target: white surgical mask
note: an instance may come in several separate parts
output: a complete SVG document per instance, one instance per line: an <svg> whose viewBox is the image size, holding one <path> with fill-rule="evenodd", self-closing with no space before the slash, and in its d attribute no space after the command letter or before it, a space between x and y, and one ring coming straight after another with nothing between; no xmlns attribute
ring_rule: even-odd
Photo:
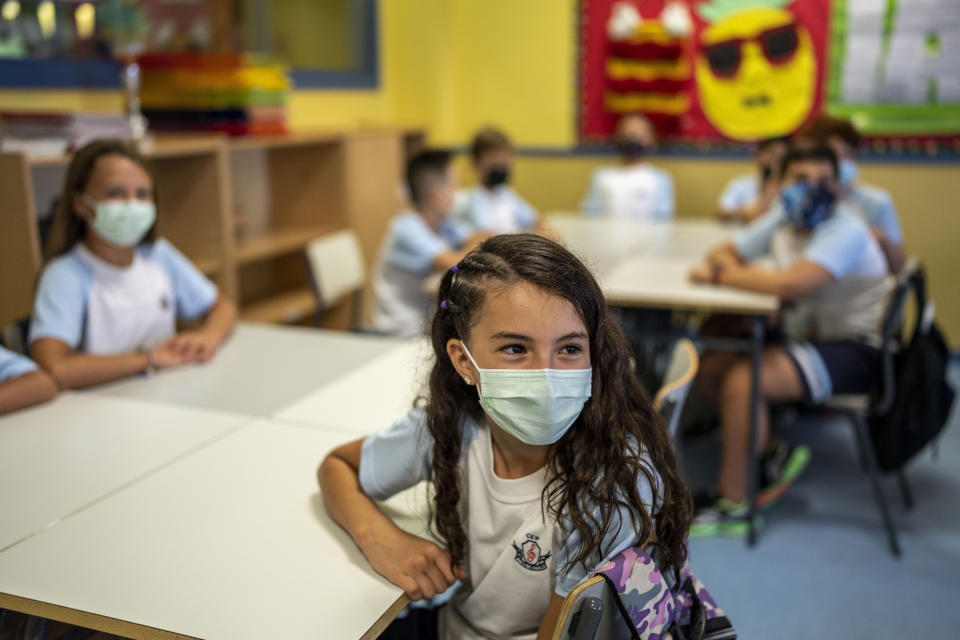
<svg viewBox="0 0 960 640"><path fill-rule="evenodd" d="M592 369L565 370L551 369L481 369L476 363L463 341L460 341L464 351L479 373L480 377L478 393L481 406L495 423L513 436L530 445L549 445L559 440L576 420L592 393Z"/></svg>
<svg viewBox="0 0 960 640"><path fill-rule="evenodd" d="M131 247L137 245L144 237L156 221L156 209L154 203L137 200L107 200L97 203L88 197L84 196L86 202L93 208L95 213L92 225L97 234L112 244L122 247Z"/></svg>

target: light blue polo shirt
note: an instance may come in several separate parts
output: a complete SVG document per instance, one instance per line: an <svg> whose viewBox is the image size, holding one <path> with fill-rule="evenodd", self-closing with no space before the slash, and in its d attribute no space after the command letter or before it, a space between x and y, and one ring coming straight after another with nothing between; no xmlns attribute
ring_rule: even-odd
<svg viewBox="0 0 960 640"><path fill-rule="evenodd" d="M444 252L461 248L470 234L470 229L460 221L446 220L437 231L431 228L419 213L408 211L397 216L390 224L380 252L380 256L374 275L373 287L376 304L373 315L373 323L378 330L395 335L410 336L423 332L427 315L436 297L424 291L425 279L431 272L433 263L437 256Z"/></svg>
<svg viewBox="0 0 960 640"><path fill-rule="evenodd" d="M0 346L0 382L19 377L36 370L38 366L31 360L23 356L6 349Z"/></svg>
<svg viewBox="0 0 960 640"><path fill-rule="evenodd" d="M870 227L882 230L892 244L899 245L903 243L902 231L898 215L891 196L886 190L872 185L855 183L847 199L849 205L860 214Z"/></svg>
<svg viewBox="0 0 960 640"><path fill-rule="evenodd" d="M729 182L720 197L718 203L720 208L725 211L732 211L741 209L756 202L760 194L760 180L756 174L751 173L742 175L734 178Z"/></svg>

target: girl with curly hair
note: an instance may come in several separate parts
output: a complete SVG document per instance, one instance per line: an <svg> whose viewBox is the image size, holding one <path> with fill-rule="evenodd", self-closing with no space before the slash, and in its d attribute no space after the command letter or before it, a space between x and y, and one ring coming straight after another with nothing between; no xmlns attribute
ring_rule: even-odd
<svg viewBox="0 0 960 640"><path fill-rule="evenodd" d="M320 465L319 478L327 511L353 538L375 570L416 600L431 598L457 585L448 602L437 610L440 638L550 638L565 595L608 559L631 545L656 548L661 567L681 566L693 507L678 472L672 442L635 375L626 341L590 271L564 247L536 235L520 234L491 237L443 276L431 332L434 361L424 407L415 408L388 429L334 449ZM431 526L438 544L401 531L374 503L425 480L432 488Z"/></svg>

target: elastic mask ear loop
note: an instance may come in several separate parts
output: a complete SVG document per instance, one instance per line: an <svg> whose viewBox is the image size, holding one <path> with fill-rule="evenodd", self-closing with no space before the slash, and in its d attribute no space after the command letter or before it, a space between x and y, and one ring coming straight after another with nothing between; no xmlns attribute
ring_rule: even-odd
<svg viewBox="0 0 960 640"><path fill-rule="evenodd" d="M469 350L466 345L465 341L460 340L461 346L464 352L477 371L478 378L476 384L479 396L480 394L480 377L482 373L481 368L477 364Z"/></svg>

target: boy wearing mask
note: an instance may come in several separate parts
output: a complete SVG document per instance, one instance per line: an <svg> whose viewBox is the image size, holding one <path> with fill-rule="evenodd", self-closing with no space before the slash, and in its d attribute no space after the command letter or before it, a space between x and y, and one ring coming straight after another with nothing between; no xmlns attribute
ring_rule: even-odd
<svg viewBox="0 0 960 640"><path fill-rule="evenodd" d="M768 447L769 403L796 402L819 404L835 394L868 393L880 368L879 327L891 286L883 253L864 221L839 197L838 162L835 152L825 146L791 148L783 160L781 200L768 213L735 236L733 241L711 252L706 262L690 274L695 282L711 282L778 296L783 302L780 335L774 331L761 359L758 448L767 448L759 470L746 468L750 423L751 364L749 358L734 357L731 361L705 363L699 386L717 405L722 431L722 462L716 489L697 496L697 513L691 535L738 531L746 525L738 517L747 511L747 473L759 473L761 481L756 503L764 507L779 497L806 466L809 450L777 443ZM772 270L751 263L769 254L775 266Z"/></svg>
<svg viewBox="0 0 960 640"><path fill-rule="evenodd" d="M472 247L485 239L486 235L470 235L470 229L450 219L456 188L456 177L449 151L427 149L409 159L406 169L406 182L413 209L402 213L392 220L382 247L373 282L375 302L373 324L378 331L401 336L412 336L424 332L428 311L435 298L425 291L424 280L433 273L449 269L460 261Z"/></svg>
<svg viewBox="0 0 960 640"><path fill-rule="evenodd" d="M809 138L812 143L827 145L836 153L839 163L840 198L865 220L883 251L891 273L898 273L907 260L899 218L890 194L882 188L858 181L858 166L855 160L863 139L851 122L821 114L802 134L803 138Z"/></svg>
<svg viewBox="0 0 960 640"><path fill-rule="evenodd" d="M616 134L617 146L621 161L620 166L598 169L594 172L589 190L581 206L584 213L589 216L602 216L639 221L670 220L674 214L674 190L672 178L667 172L653 166L646 160L646 154L656 145L655 131L649 120L641 114L630 114L622 117L618 124Z"/></svg>
<svg viewBox="0 0 960 640"><path fill-rule="evenodd" d="M511 142L504 133L492 127L487 127L478 132L471 143L470 152L473 166L478 182L476 186L457 195L454 217L476 231L494 233L512 233L531 230L538 226L538 212L509 186L513 154Z"/></svg>

